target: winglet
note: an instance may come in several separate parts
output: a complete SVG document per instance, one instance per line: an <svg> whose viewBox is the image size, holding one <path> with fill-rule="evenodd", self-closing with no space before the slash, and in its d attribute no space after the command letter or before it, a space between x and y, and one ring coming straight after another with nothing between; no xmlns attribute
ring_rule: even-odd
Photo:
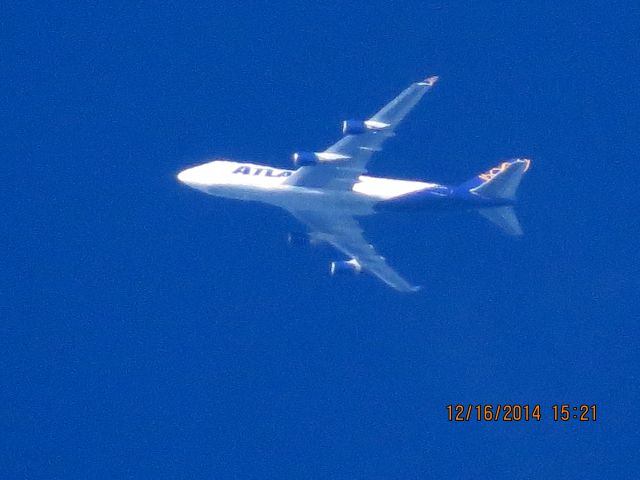
<svg viewBox="0 0 640 480"><path fill-rule="evenodd" d="M434 76L427 77L427 78L420 82L418 82L418 85L427 86L432 87L439 80L439 76L434 75Z"/></svg>

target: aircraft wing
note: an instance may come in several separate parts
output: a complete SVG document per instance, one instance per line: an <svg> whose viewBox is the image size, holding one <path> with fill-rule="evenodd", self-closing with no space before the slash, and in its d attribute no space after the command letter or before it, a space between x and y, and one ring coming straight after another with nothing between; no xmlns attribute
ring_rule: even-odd
<svg viewBox="0 0 640 480"><path fill-rule="evenodd" d="M357 262L361 269L375 276L391 287L402 292L415 292L421 287L413 286L409 283L387 264L385 258L377 254L374 247L365 240L362 229L356 220L351 216L329 212L325 213L313 211L290 210L291 214L298 220L308 226L310 230L310 237L314 240L328 243L338 250Z"/></svg>
<svg viewBox="0 0 640 480"><path fill-rule="evenodd" d="M364 132L346 135L323 152L319 152L317 164L310 166L304 166L295 171L285 182L285 184L315 188L345 189L350 190L361 174L366 173L366 165L375 152L380 151L385 140L393 136L395 129L415 106L425 93L431 89L438 80L436 75L411 85L369 119L359 125Z"/></svg>

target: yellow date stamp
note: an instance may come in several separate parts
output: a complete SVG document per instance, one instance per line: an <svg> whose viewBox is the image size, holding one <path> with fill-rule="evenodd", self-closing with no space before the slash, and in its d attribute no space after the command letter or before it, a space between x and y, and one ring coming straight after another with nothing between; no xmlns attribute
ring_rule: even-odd
<svg viewBox="0 0 640 480"><path fill-rule="evenodd" d="M568 422L572 421L583 422L595 422L597 418L597 406L593 404L553 404L548 408L544 408L539 404L514 404L452 404L446 405L447 415L447 420L451 422L468 422L472 421L483 422L539 422L544 418L549 418L556 422Z"/></svg>

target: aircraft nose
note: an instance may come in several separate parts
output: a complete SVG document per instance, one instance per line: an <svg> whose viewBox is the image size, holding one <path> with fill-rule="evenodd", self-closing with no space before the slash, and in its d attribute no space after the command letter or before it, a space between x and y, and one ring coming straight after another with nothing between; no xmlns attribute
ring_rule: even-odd
<svg viewBox="0 0 640 480"><path fill-rule="evenodd" d="M178 173L177 177L178 181L188 185L193 182L193 169L186 169Z"/></svg>

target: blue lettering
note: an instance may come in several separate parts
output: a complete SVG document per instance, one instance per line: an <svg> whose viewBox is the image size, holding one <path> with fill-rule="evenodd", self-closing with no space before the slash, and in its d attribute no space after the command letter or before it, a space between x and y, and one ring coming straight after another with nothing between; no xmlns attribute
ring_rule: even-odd
<svg viewBox="0 0 640 480"><path fill-rule="evenodd" d="M247 166L239 166L231 173L236 174L251 175L255 176L278 177L289 177L293 172L285 170L280 171L269 168L254 168Z"/></svg>
<svg viewBox="0 0 640 480"><path fill-rule="evenodd" d="M245 175L250 174L251 169L249 168L251 167L241 166L232 172L234 174L240 173Z"/></svg>

